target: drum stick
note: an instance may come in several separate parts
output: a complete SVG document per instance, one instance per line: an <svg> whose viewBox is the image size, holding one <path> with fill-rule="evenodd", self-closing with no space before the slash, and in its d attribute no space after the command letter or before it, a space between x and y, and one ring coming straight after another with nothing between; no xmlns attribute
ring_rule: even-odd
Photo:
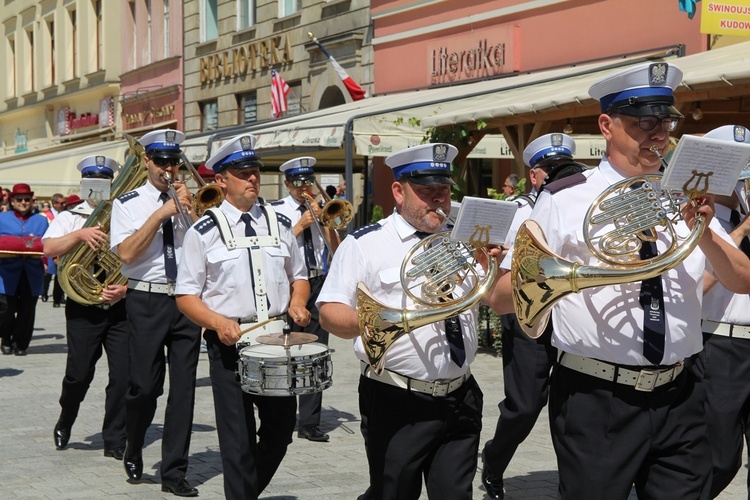
<svg viewBox="0 0 750 500"><path fill-rule="evenodd" d="M277 319L277 318L273 317L275 318L270 318L255 324L239 332L240 336L248 332L260 327Z"/></svg>

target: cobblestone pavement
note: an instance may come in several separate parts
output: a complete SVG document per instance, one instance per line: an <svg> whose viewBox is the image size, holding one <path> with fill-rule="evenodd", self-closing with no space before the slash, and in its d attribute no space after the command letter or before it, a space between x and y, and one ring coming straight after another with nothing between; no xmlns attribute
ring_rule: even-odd
<svg viewBox="0 0 750 500"><path fill-rule="evenodd" d="M160 491L159 477L160 441L166 396L160 398L155 421L148 433L144 453L144 477L139 484L128 484L121 462L103 456L101 431L106 373L106 360L100 360L97 374L74 427L67 450L55 451L51 432L59 414L58 402L66 355L64 309L40 302L37 309L37 320L33 340L26 357L0 356L0 484L0 497L5 498L130 498L145 499L173 497ZM334 367L333 386L324 392L322 430L331 436L329 443L314 443L295 437L282 464L262 498L268 500L343 500L354 499L366 489L368 477L357 406L358 367L349 342L332 337ZM223 498L221 467L206 355L202 353L198 370L196 402L188 480L199 489L201 498ZM556 464L550 441L545 410L530 436L519 448L505 476L506 499L556 498ZM489 352L480 352L472 370L484 392L484 418L482 444L494 430L498 414L497 404L502 396L501 360ZM720 499L744 498L746 468L744 467ZM474 499L485 498L478 471L474 484Z"/></svg>

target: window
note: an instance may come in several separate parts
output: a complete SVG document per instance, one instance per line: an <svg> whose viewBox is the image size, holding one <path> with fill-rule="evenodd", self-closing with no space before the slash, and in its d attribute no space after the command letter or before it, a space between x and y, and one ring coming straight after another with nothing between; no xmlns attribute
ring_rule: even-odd
<svg viewBox="0 0 750 500"><path fill-rule="evenodd" d="M146 59L145 64L150 64L152 60L152 4L151 0L146 0L145 4L145 8L147 17L147 38Z"/></svg>
<svg viewBox="0 0 750 500"><path fill-rule="evenodd" d="M104 39L102 17L102 4L101 0L93 0L92 5L94 14L95 28L96 44L94 57L95 57L94 63L97 71L103 69L103 62L102 57L104 52L103 45Z"/></svg>
<svg viewBox="0 0 750 500"><path fill-rule="evenodd" d="M26 31L29 64L25 64L25 91L30 92L36 90L35 74L34 70L35 64L35 53L33 26Z"/></svg>
<svg viewBox="0 0 750 500"><path fill-rule="evenodd" d="M255 24L255 0L238 0L238 20L237 29L242 30L251 27Z"/></svg>
<svg viewBox="0 0 750 500"><path fill-rule="evenodd" d="M293 14L300 10L300 0L279 0L279 19Z"/></svg>
<svg viewBox="0 0 750 500"><path fill-rule="evenodd" d="M48 34L48 38L49 42L48 46L49 52L49 79L48 84L52 85L56 83L56 57L55 34L55 29L54 22L55 21L51 20L46 23Z"/></svg>
<svg viewBox="0 0 750 500"><path fill-rule="evenodd" d="M218 129L218 101L214 100L212 101L207 101L200 104L201 114L201 131L209 131Z"/></svg>
<svg viewBox="0 0 750 500"><path fill-rule="evenodd" d="M202 0L200 5L201 7L201 41L205 41L212 40L218 37L218 19L217 0Z"/></svg>
<svg viewBox="0 0 750 500"><path fill-rule="evenodd" d="M164 58L168 58L170 55L170 35L171 37L170 28L170 9L169 0L164 0Z"/></svg>
<svg viewBox="0 0 750 500"><path fill-rule="evenodd" d="M250 93L237 95L239 116L238 119L238 124L246 124L255 123L257 120L257 95L254 91Z"/></svg>
<svg viewBox="0 0 750 500"><path fill-rule="evenodd" d="M77 47L77 14L76 10L70 10L68 13L70 32L71 36L70 41L71 42L70 51L71 70L70 79L75 78L78 74Z"/></svg>
<svg viewBox="0 0 750 500"><path fill-rule="evenodd" d="M14 36L7 37L8 55L6 71L6 78L8 93L8 97L12 97L16 96L16 66L17 68L16 47Z"/></svg>
<svg viewBox="0 0 750 500"><path fill-rule="evenodd" d="M137 26L136 19L137 21L135 2L130 0L129 4L129 8L131 16L132 36L133 55L132 62L132 69L137 68L138 66L138 61L137 57L139 46L139 40L137 30Z"/></svg>
<svg viewBox="0 0 750 500"><path fill-rule="evenodd" d="M302 113L302 109L300 101L301 95L301 82L297 82L293 83L289 83L290 91L287 98L288 106L287 116L298 115Z"/></svg>

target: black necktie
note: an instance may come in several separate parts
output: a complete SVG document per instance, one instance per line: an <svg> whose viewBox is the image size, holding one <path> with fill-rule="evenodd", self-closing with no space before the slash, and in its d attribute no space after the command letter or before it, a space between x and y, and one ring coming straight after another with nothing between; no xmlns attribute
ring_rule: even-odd
<svg viewBox="0 0 750 500"><path fill-rule="evenodd" d="M304 246L305 260L308 271L316 267L317 262L315 256L314 248L312 238L312 232L309 225L303 230ZM306 205L300 205L298 209L303 215L308 209Z"/></svg>
<svg viewBox="0 0 750 500"><path fill-rule="evenodd" d="M176 283L177 269L174 245L174 236L172 219L171 217L162 223L163 237L163 247L165 267L165 271L168 283ZM160 194L159 200L163 203L169 200L169 196L165 191Z"/></svg>
<svg viewBox="0 0 750 500"><path fill-rule="evenodd" d="M732 225L732 229L733 229L740 225L741 219L740 213L736 210L731 210L730 221ZM748 237L744 237L741 241L739 247L749 258L750 256L750 241Z"/></svg>
<svg viewBox="0 0 750 500"><path fill-rule="evenodd" d="M451 360L458 366L462 367L466 358L465 348L460 321L458 316L452 316L444 320L444 326L447 339L449 344ZM416 230L415 235L422 239L432 234ZM453 299L452 295L449 293L448 298Z"/></svg>
<svg viewBox="0 0 750 500"><path fill-rule="evenodd" d="M643 323L644 337L643 354L653 365L659 365L663 359L665 340L665 322L663 288L661 276L657 276L641 282L639 301L644 311L644 319ZM657 256L656 242L643 241L639 252L641 260Z"/></svg>

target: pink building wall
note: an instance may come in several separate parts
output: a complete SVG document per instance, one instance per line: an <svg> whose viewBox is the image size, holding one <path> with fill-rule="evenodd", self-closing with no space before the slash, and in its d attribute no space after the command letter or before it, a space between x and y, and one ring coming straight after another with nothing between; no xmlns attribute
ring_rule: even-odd
<svg viewBox="0 0 750 500"><path fill-rule="evenodd" d="M518 71L528 71L635 52L648 51L661 47L683 44L687 55L707 50L708 38L700 33L700 7L691 21L685 12L679 11L677 0L575 0L494 18L491 11L513 7L523 9L528 2L504 0L450 0L380 18L378 16L400 6L410 4L409 0L373 0L371 7L374 23L375 93L382 93L486 77ZM504 43L503 65L493 65L453 79L443 76L433 78L433 55L443 47L446 55L479 49L486 53L493 45ZM472 16L471 23L384 43L378 39L421 28L457 21Z"/></svg>

